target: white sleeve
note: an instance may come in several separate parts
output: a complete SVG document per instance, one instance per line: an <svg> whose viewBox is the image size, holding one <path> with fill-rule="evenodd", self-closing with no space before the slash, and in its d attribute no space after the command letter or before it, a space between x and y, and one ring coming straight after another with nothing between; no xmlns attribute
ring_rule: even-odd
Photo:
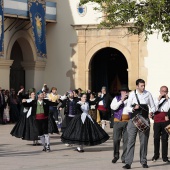
<svg viewBox="0 0 170 170"><path fill-rule="evenodd" d="M151 112L155 113L156 111L156 107L152 96L150 92L149 95L149 105L151 109Z"/></svg>
<svg viewBox="0 0 170 170"><path fill-rule="evenodd" d="M116 96L112 101L110 106L112 110L117 110L122 103L121 99L118 103Z"/></svg>
<svg viewBox="0 0 170 170"><path fill-rule="evenodd" d="M134 104L133 101L133 96L134 92L131 92L129 95L127 103L127 112L131 112L132 113L133 112L133 108L132 105Z"/></svg>

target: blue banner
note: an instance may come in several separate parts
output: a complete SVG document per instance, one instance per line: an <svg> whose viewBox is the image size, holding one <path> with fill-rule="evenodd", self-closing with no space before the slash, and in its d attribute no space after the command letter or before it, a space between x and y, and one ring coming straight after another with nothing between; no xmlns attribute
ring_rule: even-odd
<svg viewBox="0 0 170 170"><path fill-rule="evenodd" d="M38 56L38 57L45 58L47 57L46 48L46 20L45 16L46 12L46 4L45 0L28 0L28 4L29 14L32 25L33 35L35 43Z"/></svg>
<svg viewBox="0 0 170 170"><path fill-rule="evenodd" d="M3 0L0 0L0 57L3 57L4 55L4 11Z"/></svg>

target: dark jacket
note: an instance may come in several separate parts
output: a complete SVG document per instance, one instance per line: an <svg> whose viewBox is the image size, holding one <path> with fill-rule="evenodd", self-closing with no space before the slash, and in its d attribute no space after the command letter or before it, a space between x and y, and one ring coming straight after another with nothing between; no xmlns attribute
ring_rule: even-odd
<svg viewBox="0 0 170 170"><path fill-rule="evenodd" d="M76 114L82 114L83 112L81 108L81 104L77 103L76 106Z"/></svg>
<svg viewBox="0 0 170 170"><path fill-rule="evenodd" d="M63 100L62 105L61 104L60 108L64 108L64 115L68 115L69 113L69 105L70 101L68 97L67 99ZM78 97L74 97L73 100L74 104L73 105L73 114L76 114L76 105L77 103L80 99Z"/></svg>
<svg viewBox="0 0 170 170"><path fill-rule="evenodd" d="M104 96L102 98L101 97L99 101L103 100L104 106L105 108L110 109L110 105L112 101L113 98L112 97L109 93L108 93L104 94Z"/></svg>
<svg viewBox="0 0 170 170"><path fill-rule="evenodd" d="M49 101L48 99L43 99L43 104L44 112L45 116L48 116L49 112L49 106L57 106L58 104L59 103ZM36 115L37 105L37 101L39 100L33 100L33 101L29 103L25 102L23 102L23 106L26 107L32 107L32 110L31 115L35 116Z"/></svg>
<svg viewBox="0 0 170 170"><path fill-rule="evenodd" d="M4 93L3 95L2 93L2 97L0 93L0 108L4 108L6 106L5 99ZM1 104L2 102L1 101L3 101L3 105Z"/></svg>
<svg viewBox="0 0 170 170"><path fill-rule="evenodd" d="M100 101L100 97L97 97L97 99L96 97L94 101L89 100L91 99L88 100L89 106L90 108L91 105L95 105L95 107L96 109L99 101Z"/></svg>

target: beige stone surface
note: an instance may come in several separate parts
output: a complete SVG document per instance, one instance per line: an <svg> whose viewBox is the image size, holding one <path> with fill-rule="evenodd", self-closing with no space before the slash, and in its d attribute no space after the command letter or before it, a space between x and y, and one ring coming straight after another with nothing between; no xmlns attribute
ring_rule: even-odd
<svg viewBox="0 0 170 170"><path fill-rule="evenodd" d="M106 130L110 137L108 141L103 144L97 146L91 147L85 147L85 153L79 153L76 151L74 151L75 147L66 147L61 141L59 135L51 135L51 147L52 151L50 153L46 153L42 152L42 146L32 146L32 141L24 141L20 139L11 136L10 133L11 130L14 125L12 124L10 125L0 125L0 132L1 136L0 145L0 170L57 170L55 169L62 170L114 170L112 169L120 170L124 164L122 164L120 159L115 165L111 163L113 153L112 130L107 126ZM156 162L152 162L151 159L153 155L153 133L151 127L151 130L148 148L148 164L150 170L167 170L170 168L170 164L163 163L161 159ZM142 169L139 160L139 139L137 135L134 161L132 165L132 169L136 169L138 170ZM120 153L122 153L122 141L121 144L121 149Z"/></svg>
<svg viewBox="0 0 170 170"><path fill-rule="evenodd" d="M91 72L90 63L95 53L104 48L110 47L118 50L123 54L127 61L128 65L128 76L129 88L134 90L135 86L135 81L140 77L146 78L147 74L146 76L147 71L145 67L144 66L144 55L141 53L140 55L140 49L141 51L139 44L141 44L141 48L145 49L144 48L145 42L144 44L142 39L140 43L140 37L136 35L128 35L127 32L127 28L117 28L109 30L107 29L98 29L98 25L73 25L74 29L77 30L78 39L77 43L77 47L78 47L75 55L74 56L73 60L77 61L78 59L77 68L77 74L76 72L78 78L75 82L76 87L81 87L85 89L91 88L91 76L90 78Z"/></svg>

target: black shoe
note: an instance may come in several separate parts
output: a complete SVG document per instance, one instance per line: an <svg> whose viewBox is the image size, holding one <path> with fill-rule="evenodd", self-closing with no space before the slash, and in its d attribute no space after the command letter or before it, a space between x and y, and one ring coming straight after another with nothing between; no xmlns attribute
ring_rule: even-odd
<svg viewBox="0 0 170 170"><path fill-rule="evenodd" d="M147 164L143 164L142 167L145 168L149 168Z"/></svg>
<svg viewBox="0 0 170 170"><path fill-rule="evenodd" d="M127 169L131 169L131 166L128 164L127 164L121 168Z"/></svg>
<svg viewBox="0 0 170 170"><path fill-rule="evenodd" d="M113 158L112 163L116 163L118 159L119 158L114 157L114 160Z"/></svg>
<svg viewBox="0 0 170 170"><path fill-rule="evenodd" d="M152 161L154 162L158 160L159 158L160 157L153 156Z"/></svg>
<svg viewBox="0 0 170 170"><path fill-rule="evenodd" d="M37 141L36 146L38 146L42 145L42 144L38 142Z"/></svg>
<svg viewBox="0 0 170 170"><path fill-rule="evenodd" d="M122 160L122 163L125 163L125 160Z"/></svg>
<svg viewBox="0 0 170 170"><path fill-rule="evenodd" d="M49 144L46 148L46 152L50 152L51 150L50 151L50 147Z"/></svg>
<svg viewBox="0 0 170 170"><path fill-rule="evenodd" d="M168 159L163 159L163 162L170 163L170 160Z"/></svg>
<svg viewBox="0 0 170 170"><path fill-rule="evenodd" d="M84 150L80 150L76 149L77 152L82 153L84 152Z"/></svg>
<svg viewBox="0 0 170 170"><path fill-rule="evenodd" d="M44 147L42 151L46 152L46 150L47 150L45 146Z"/></svg>

